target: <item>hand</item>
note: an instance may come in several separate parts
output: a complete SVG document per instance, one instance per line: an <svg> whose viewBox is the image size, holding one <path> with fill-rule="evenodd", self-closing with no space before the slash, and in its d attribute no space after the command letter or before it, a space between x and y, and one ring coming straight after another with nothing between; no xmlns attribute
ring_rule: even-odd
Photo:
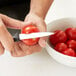
<svg viewBox="0 0 76 76"><path fill-rule="evenodd" d="M12 50L10 52L12 56L17 57L19 57L31 54L37 52L41 51L42 47L46 46L45 45L45 38L40 38L39 43L33 46L28 46L21 41L17 42L14 42L11 35L10 36L10 37L7 37L7 40L6 40L3 39L6 44L6 46L3 45L2 48L5 47L3 48L7 48L8 46L8 50ZM16 29L20 29L24 27L25 25L33 23L32 24L38 25L37 26L40 30L41 31L46 31L46 26L44 21L42 20L44 19L42 19L36 15L35 14L31 14L27 15L27 16L24 22L10 18L6 16L1 14L0 16L2 20L2 24L3 22L5 26ZM7 36L3 37L6 39L6 37ZM3 33L2 36L4 36ZM6 35L8 36L9 36L8 34ZM9 42L6 42L7 41ZM10 48L11 47L13 48Z"/></svg>
<svg viewBox="0 0 76 76"><path fill-rule="evenodd" d="M11 51L10 52L16 49L14 49L14 44L15 44L11 35L7 30L6 27L8 27L17 29L21 29L22 28L24 24L23 25L24 22L17 20L15 20L4 15L0 14L0 54L1 56L4 52L4 49Z"/></svg>
<svg viewBox="0 0 76 76"><path fill-rule="evenodd" d="M14 51L10 54L12 54L12 56L18 57L28 55L36 52L40 52L43 46L44 48L46 44L46 41L45 43L46 38L40 38L40 39L38 43L38 44L32 46L28 46L21 41L15 43L15 51ZM38 27L40 31L46 31L46 25L43 19L38 16L35 14L30 13L30 14L27 15L24 21L25 25L33 24L37 26Z"/></svg>
<svg viewBox="0 0 76 76"><path fill-rule="evenodd" d="M33 13L29 13L26 17L24 21L26 24L27 25L31 24L36 25L41 32L45 32L46 30L46 25L43 19L44 18L42 18L37 15ZM41 47L45 47L46 44L45 39L46 41L46 37L42 37L44 38L40 38L39 43L39 44Z"/></svg>

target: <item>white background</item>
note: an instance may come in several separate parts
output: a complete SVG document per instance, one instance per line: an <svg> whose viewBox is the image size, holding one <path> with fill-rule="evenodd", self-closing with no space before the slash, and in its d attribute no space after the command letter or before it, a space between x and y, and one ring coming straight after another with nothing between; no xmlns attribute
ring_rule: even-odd
<svg viewBox="0 0 76 76"><path fill-rule="evenodd" d="M20 58L15 58L11 57L9 53L7 52L2 56L0 58L0 76L76 76L76 68L73 68L67 67L63 65L58 63L51 58L48 54L44 48L40 53L32 54L34 55L27 56ZM46 17L46 23L48 23L56 19L67 17L76 17L76 0L55 0L53 3L51 8L50 8L48 13Z"/></svg>

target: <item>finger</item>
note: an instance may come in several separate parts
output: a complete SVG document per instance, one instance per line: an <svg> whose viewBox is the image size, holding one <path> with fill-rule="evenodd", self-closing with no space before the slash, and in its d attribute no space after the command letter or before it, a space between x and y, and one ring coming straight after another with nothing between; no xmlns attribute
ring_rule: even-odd
<svg viewBox="0 0 76 76"><path fill-rule="evenodd" d="M28 46L22 42L20 42L19 46L20 44L20 46L23 50L24 52L25 50L25 54L28 55L29 55L36 52L40 52L42 48L40 48L42 47L37 44L33 46Z"/></svg>
<svg viewBox="0 0 76 76"><path fill-rule="evenodd" d="M24 54L21 48L19 46L17 41L15 44L15 50L12 52L11 53L12 56L15 57L20 57L24 56Z"/></svg>
<svg viewBox="0 0 76 76"><path fill-rule="evenodd" d="M10 51L14 50L14 42L12 37L8 31L7 30L3 23L2 23L0 19L0 40L5 49L9 50Z"/></svg>
<svg viewBox="0 0 76 76"><path fill-rule="evenodd" d="M1 56L4 52L4 48L0 42L0 54Z"/></svg>
<svg viewBox="0 0 76 76"><path fill-rule="evenodd" d="M36 23L36 26L39 28L40 32L46 32L47 30L46 24L45 23L42 19L40 22Z"/></svg>
<svg viewBox="0 0 76 76"><path fill-rule="evenodd" d="M31 46L31 48L33 51L33 53L40 52L42 48L39 44L34 45L36 46Z"/></svg>
<svg viewBox="0 0 76 76"><path fill-rule="evenodd" d="M29 21L28 22L27 20L26 25L33 24L31 25L36 25L39 29L41 32L46 31L46 24L45 23L41 23L37 24L37 25ZM46 45L46 37L43 37L39 39L39 42L38 42L41 47L45 47Z"/></svg>
<svg viewBox="0 0 76 76"><path fill-rule="evenodd" d="M30 24L37 26L40 31L41 32L42 32L46 31L47 27L46 29L46 24L42 21L41 23L41 20L39 24L39 22L32 22L31 20L29 21L25 21L24 24L27 25L32 25Z"/></svg>
<svg viewBox="0 0 76 76"><path fill-rule="evenodd" d="M33 53L33 50L31 50L31 47L26 45L26 44L21 41L19 44L20 47L23 51L25 55L29 55Z"/></svg>
<svg viewBox="0 0 76 76"><path fill-rule="evenodd" d="M37 44L33 46L28 46L21 41L20 40L17 44L17 46L15 46L15 51L11 52L11 55L14 57L21 57L32 54L33 53L40 52L42 48L40 48L42 47Z"/></svg>
<svg viewBox="0 0 76 76"><path fill-rule="evenodd" d="M47 37L43 37L39 39L39 42L38 42L41 47L45 47L46 45L46 41Z"/></svg>
<svg viewBox="0 0 76 76"><path fill-rule="evenodd" d="M43 22L44 23L40 23L37 25L40 31L42 32L46 32L46 24ZM38 40L40 41L38 42L41 47L45 47L46 45L46 37L42 37Z"/></svg>
<svg viewBox="0 0 76 76"><path fill-rule="evenodd" d="M28 25L36 25L32 22L30 21L26 21L24 22L25 26Z"/></svg>
<svg viewBox="0 0 76 76"><path fill-rule="evenodd" d="M0 16L6 26L10 28L16 29L20 29L24 27L25 25L23 21L18 20L14 19L2 14L0 14Z"/></svg>

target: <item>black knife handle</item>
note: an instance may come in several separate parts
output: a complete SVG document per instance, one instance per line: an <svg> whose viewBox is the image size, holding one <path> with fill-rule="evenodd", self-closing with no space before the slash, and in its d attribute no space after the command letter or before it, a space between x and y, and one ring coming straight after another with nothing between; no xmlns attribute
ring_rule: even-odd
<svg viewBox="0 0 76 76"><path fill-rule="evenodd" d="M15 42L20 41L19 36L19 35L21 31L22 30L13 29L9 29L8 27L8 30L13 37L13 38Z"/></svg>
<svg viewBox="0 0 76 76"><path fill-rule="evenodd" d="M16 33L13 37L13 38L15 42L20 41L19 37L19 33Z"/></svg>

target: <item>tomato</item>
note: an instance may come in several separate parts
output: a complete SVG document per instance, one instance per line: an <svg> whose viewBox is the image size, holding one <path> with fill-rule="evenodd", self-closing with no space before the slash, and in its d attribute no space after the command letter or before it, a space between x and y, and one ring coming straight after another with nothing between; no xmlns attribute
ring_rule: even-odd
<svg viewBox="0 0 76 76"><path fill-rule="evenodd" d="M56 31L55 30L55 34L51 35L49 39L50 40L50 44L51 43L54 45L58 44L56 43L61 43L62 42L63 43L67 41L67 36L65 32L60 30Z"/></svg>
<svg viewBox="0 0 76 76"><path fill-rule="evenodd" d="M36 26L32 25L28 25L24 27L21 32L23 34L28 34L36 32L39 32L39 30ZM25 44L30 45L34 45L38 43L39 38L34 38L30 39L24 39L22 40Z"/></svg>
<svg viewBox="0 0 76 76"><path fill-rule="evenodd" d="M55 50L58 50L56 51L61 52L68 48L66 44L64 43L59 43L55 46Z"/></svg>
<svg viewBox="0 0 76 76"><path fill-rule="evenodd" d="M76 50L76 41L74 40L69 40L67 43L68 47L73 49Z"/></svg>
<svg viewBox="0 0 76 76"><path fill-rule="evenodd" d="M65 31L68 37L68 39L71 39L76 40L76 28L67 28Z"/></svg>
<svg viewBox="0 0 76 76"><path fill-rule="evenodd" d="M75 57L75 52L72 48L69 48L65 49L62 53L65 55L71 56Z"/></svg>

